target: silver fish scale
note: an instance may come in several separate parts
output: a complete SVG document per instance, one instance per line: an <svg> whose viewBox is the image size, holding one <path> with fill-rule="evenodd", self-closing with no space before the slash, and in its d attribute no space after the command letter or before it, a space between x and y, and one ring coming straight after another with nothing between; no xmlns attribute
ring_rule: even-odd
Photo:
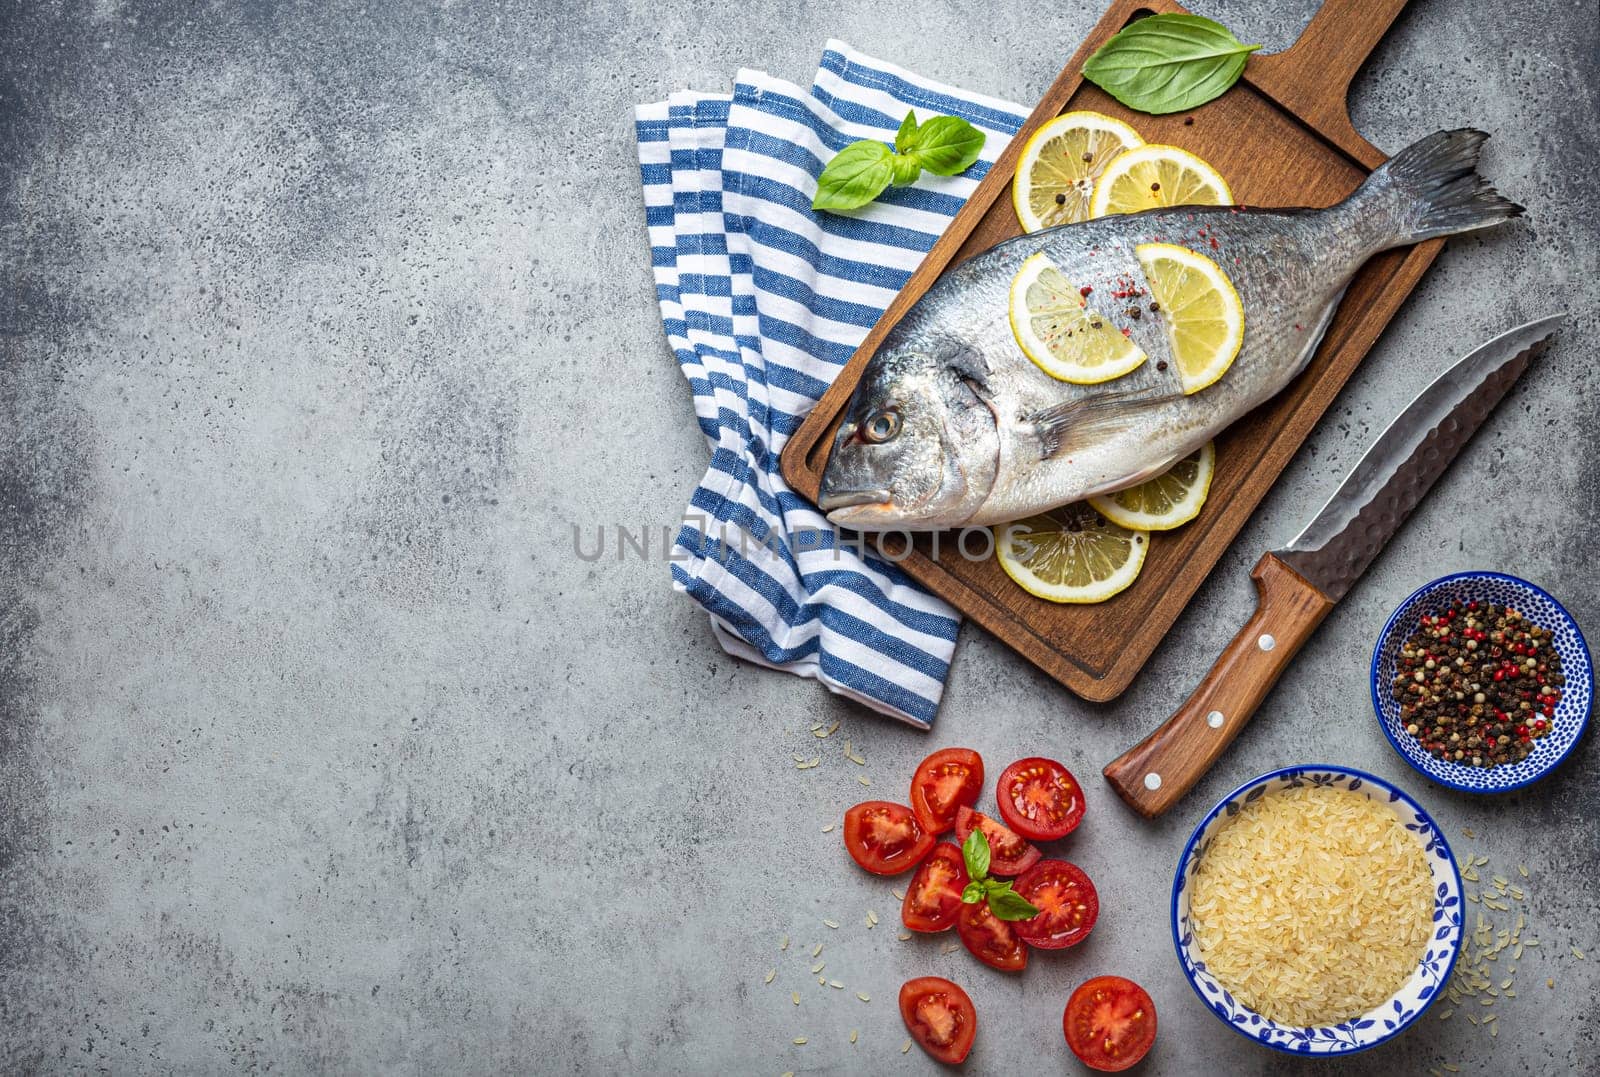
<svg viewBox="0 0 1600 1077"><path fill-rule="evenodd" d="M836 433L819 491L819 502L835 525L875 530L1001 523L1132 485L1165 469L1283 388L1311 358L1352 275L1374 253L1418 240L1484 228L1521 214L1521 207L1501 197L1474 171L1486 133L1471 129L1435 132L1404 149L1372 174L1350 198L1329 209L1254 210L1234 207L1182 207L1107 218L1016 238L976 257L938 280L900 320L863 370ZM1027 359L1011 331L1009 293L1017 272L1029 257L1042 252L1086 299L1091 310L1138 343L1149 358L1140 368L1112 381L1085 387L1056 380ZM1244 306L1243 348L1217 382L1186 397L1172 363L1166 312L1151 312L1136 248L1146 243L1167 243L1208 256L1228 275Z"/></svg>
<svg viewBox="0 0 1600 1077"><path fill-rule="evenodd" d="M1001 432L1000 471L974 524L1014 519L1042 504L1064 503L1140 482L1198 448L1229 422L1279 391L1308 361L1350 276L1378 246L1344 205L1323 211L1258 211L1211 207L1151 211L1018 237L972 259L941 280L885 341L884 350L916 349L920 338L953 330L981 356ZM1111 382L1085 386L1054 380L1026 357L1016 342L1009 320L1009 285L1024 261L1041 250L1076 288L1089 287L1088 306L1132 338L1150 357L1138 370ZM1162 315L1152 311L1135 248L1146 243L1169 243L1199 251L1223 267L1240 296L1245 312L1245 340L1237 360L1219 382L1192 396L1182 396ZM1030 417L1069 401L1085 401L1110 394L1119 402L1096 436L1055 457L1041 460L1040 439Z"/></svg>

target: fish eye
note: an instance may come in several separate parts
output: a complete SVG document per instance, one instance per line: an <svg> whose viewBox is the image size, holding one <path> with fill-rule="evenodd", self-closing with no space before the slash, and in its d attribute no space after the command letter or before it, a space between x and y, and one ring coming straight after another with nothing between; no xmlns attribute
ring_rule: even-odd
<svg viewBox="0 0 1600 1077"><path fill-rule="evenodd" d="M872 443L883 443L891 440L898 435L901 425L900 415L897 409L887 408L874 413L866 419L860 428L864 439Z"/></svg>

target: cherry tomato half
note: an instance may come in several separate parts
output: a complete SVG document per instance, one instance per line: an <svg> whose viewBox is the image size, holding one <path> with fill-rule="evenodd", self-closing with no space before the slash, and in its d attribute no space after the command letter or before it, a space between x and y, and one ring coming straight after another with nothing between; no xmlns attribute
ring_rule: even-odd
<svg viewBox="0 0 1600 1077"><path fill-rule="evenodd" d="M916 769L911 784L910 804L919 822L930 833L937 835L950 830L955 824L958 808L975 804L982 789L984 774L982 759L976 751L962 748L946 748L929 755Z"/></svg>
<svg viewBox="0 0 1600 1077"><path fill-rule="evenodd" d="M899 991L899 1007L905 1025L920 1047L937 1061L955 1064L964 1061L970 1052L977 1030L976 1012L970 998L960 986L942 977L926 976L907 981Z"/></svg>
<svg viewBox="0 0 1600 1077"><path fill-rule="evenodd" d="M1017 761L1004 770L997 784L996 793L1000 813L1007 825L1024 837L1036 841L1059 839L1072 832L1081 822L1085 809L1083 790L1068 770L1058 762L1040 757L1032 757Z"/></svg>
<svg viewBox="0 0 1600 1077"><path fill-rule="evenodd" d="M941 932L954 926L962 904L961 896L969 880L961 850L950 842L940 842L920 865L906 889L902 909L902 921L908 929L920 932Z"/></svg>
<svg viewBox="0 0 1600 1077"><path fill-rule="evenodd" d="M1017 876L1038 861L1041 855L1040 851L1003 825L987 816L964 806L957 813L956 836L963 844L973 829L981 829L988 840L991 852L990 875Z"/></svg>
<svg viewBox="0 0 1600 1077"><path fill-rule="evenodd" d="M843 833L846 849L858 865L869 872L882 875L897 874L915 867L931 851L936 839L922 828L909 808L892 802L868 801L853 806L845 813Z"/></svg>
<svg viewBox="0 0 1600 1077"><path fill-rule="evenodd" d="M1155 1008L1149 994L1136 983L1118 976L1100 976L1088 980L1072 993L1064 1011L1063 1024L1066 1041L1073 1053L1089 1068L1105 1072L1118 1072L1133 1066L1147 1054L1155 1040L1157 1024Z"/></svg>
<svg viewBox="0 0 1600 1077"><path fill-rule="evenodd" d="M1041 911L1037 916L1013 924L1017 934L1033 947L1044 949L1062 949L1073 945L1088 937L1099 913L1097 892L1088 876L1074 864L1062 860L1042 859L1015 881L1014 890Z"/></svg>
<svg viewBox="0 0 1600 1077"><path fill-rule="evenodd" d="M1029 951L1027 946L1015 932L1013 924L995 917L986 899L973 904L963 904L957 923L958 935L968 950L983 963L1004 971L1020 971L1026 967Z"/></svg>

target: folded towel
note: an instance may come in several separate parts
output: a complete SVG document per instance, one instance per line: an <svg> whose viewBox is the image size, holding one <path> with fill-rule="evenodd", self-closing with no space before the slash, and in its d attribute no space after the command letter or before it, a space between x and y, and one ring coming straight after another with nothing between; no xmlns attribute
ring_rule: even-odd
<svg viewBox="0 0 1600 1077"><path fill-rule="evenodd" d="M673 584L706 609L721 646L739 658L817 679L831 690L925 729L936 715L959 624L957 613L853 535L840 535L812 505L789 489L778 469L782 448L1019 127L1026 113L1016 105L939 85L830 41L810 92L757 71L740 71L731 96L685 92L636 110L636 129L657 294L668 339L691 386L697 417L713 452L708 471L694 492L673 552ZM909 108L922 120L939 113L964 117L989 135L978 163L958 178L924 175L913 187L888 189L875 203L845 216L813 212L810 206L821 167L841 147L863 137L891 142Z"/></svg>

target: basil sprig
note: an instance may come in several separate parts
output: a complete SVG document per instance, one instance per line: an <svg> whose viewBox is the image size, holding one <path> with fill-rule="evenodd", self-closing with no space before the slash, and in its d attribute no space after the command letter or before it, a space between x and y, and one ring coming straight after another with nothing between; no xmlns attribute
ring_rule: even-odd
<svg viewBox="0 0 1600 1077"><path fill-rule="evenodd" d="M847 145L829 160L820 176L812 208L836 211L854 209L869 203L890 186L909 186L926 170L937 175L957 175L971 167L980 154L987 136L966 120L952 116L935 116L919 126L913 111L909 111L897 133L894 148L875 140L861 140Z"/></svg>
<svg viewBox="0 0 1600 1077"><path fill-rule="evenodd" d="M1040 914L1040 910L1014 891L1012 881L995 879L988 876L991 860L991 851L987 838L981 830L974 829L962 845L962 854L971 880L962 893L962 902L973 905L987 899L991 912L999 919L1005 921L1027 920Z"/></svg>
<svg viewBox="0 0 1600 1077"><path fill-rule="evenodd" d="M1211 19L1189 14L1158 14L1133 22L1114 36L1085 62L1083 76L1100 86L1128 108L1151 114L1166 114L1195 108L1218 97L1236 82L1246 66L1249 54L1262 46L1241 44L1226 28Z"/></svg>

